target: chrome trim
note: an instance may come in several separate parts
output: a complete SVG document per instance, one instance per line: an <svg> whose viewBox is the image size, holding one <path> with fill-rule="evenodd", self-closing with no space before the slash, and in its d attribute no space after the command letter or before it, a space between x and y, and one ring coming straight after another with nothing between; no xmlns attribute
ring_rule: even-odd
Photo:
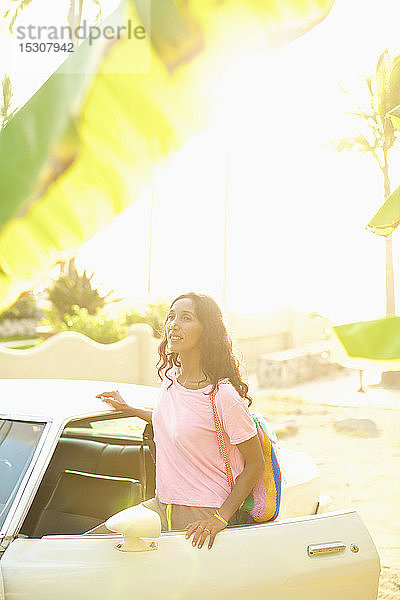
<svg viewBox="0 0 400 600"><path fill-rule="evenodd" d="M313 556L317 556L325 554L331 554L335 553L342 552L346 549L346 545L341 542L328 542L326 543L309 545L307 548L307 552L308 556L312 557Z"/></svg>
<svg viewBox="0 0 400 600"><path fill-rule="evenodd" d="M108 533L104 533L88 534L50 534L42 536L42 540L54 541L62 539L70 539L74 540L79 539L113 539L115 538L120 539L124 536L122 534L113 532Z"/></svg>
<svg viewBox="0 0 400 600"><path fill-rule="evenodd" d="M42 451L48 440L50 430L52 426L52 422L44 419L19 419L14 417L10 420L17 421L21 420L25 422L33 421L34 422L40 422L45 425L43 431L36 448L30 464L20 484L19 489L10 508L6 518L0 531L0 538L7 538L14 533L13 532L9 532L10 526L14 518L23 495L24 494L30 478L35 468L42 453ZM30 504L25 507L25 515L29 508ZM37 487L35 484L35 493L39 484L36 480ZM34 493L29 496L33 499Z"/></svg>
<svg viewBox="0 0 400 600"><path fill-rule="evenodd" d="M53 422L53 418L49 418L44 416L30 415L19 413L0 413L0 419L7 419L15 421L22 421L27 422L29 421L45 423L45 424Z"/></svg>
<svg viewBox="0 0 400 600"><path fill-rule="evenodd" d="M27 499L24 509L18 520L14 525L14 535L17 535L36 496L37 491L39 487L59 441L61 428L57 427L57 430L53 429L57 426L52 421L49 425L49 433L47 443L42 446L42 453L45 454L45 458L40 469L36 475L36 480L32 489L31 493ZM51 431L53 435L50 435Z"/></svg>
<svg viewBox="0 0 400 600"><path fill-rule="evenodd" d="M351 508L347 509L340 510L334 511L330 511L325 513L300 516L284 518L285 519L280 519L278 514L278 518L273 521L262 523L256 523L252 524L252 528L273 527L291 523L312 521L313 520L320 520L338 516L344 516L352 514L357 514L358 517L359 515L355 508ZM237 529L245 529L249 526L246 524L241 525L236 525L231 529L228 530Z"/></svg>

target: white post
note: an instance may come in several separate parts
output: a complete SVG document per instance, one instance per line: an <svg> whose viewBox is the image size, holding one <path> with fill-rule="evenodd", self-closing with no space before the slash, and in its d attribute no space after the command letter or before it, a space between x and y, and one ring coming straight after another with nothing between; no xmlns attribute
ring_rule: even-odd
<svg viewBox="0 0 400 600"><path fill-rule="evenodd" d="M129 326L128 334L136 337L137 343L137 366L138 378L137 383L143 385L151 385L154 379L153 375L156 368L155 359L152 350L152 342L153 332L151 327L144 323L140 323Z"/></svg>

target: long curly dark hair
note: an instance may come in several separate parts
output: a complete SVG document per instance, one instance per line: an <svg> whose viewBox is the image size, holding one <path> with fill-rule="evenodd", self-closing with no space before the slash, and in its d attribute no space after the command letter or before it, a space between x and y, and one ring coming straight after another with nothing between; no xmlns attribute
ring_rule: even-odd
<svg viewBox="0 0 400 600"><path fill-rule="evenodd" d="M196 315L203 327L202 335L200 339L201 361L200 368L213 384L210 394L217 390L219 380L227 378L235 388L241 397L247 399L250 407L252 400L248 393L248 386L241 378L239 367L239 362L232 352L232 342L225 326L220 308L213 298L207 295L189 292L179 296L172 301L170 309L180 299L188 298L193 301ZM169 352L168 346L165 320L164 329L164 337L158 348L159 360L157 364L158 374L161 379L165 377L170 380L172 385L173 381L168 373L173 366L181 366L178 352Z"/></svg>

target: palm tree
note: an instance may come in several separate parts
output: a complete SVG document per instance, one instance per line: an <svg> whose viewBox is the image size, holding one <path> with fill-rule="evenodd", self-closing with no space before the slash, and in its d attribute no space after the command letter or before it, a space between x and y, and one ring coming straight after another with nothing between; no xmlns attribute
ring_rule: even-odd
<svg viewBox="0 0 400 600"><path fill-rule="evenodd" d="M391 60L387 49L379 56L375 75L366 78L369 98L369 109L365 111L357 105L355 110L350 112L357 120L360 132L359 136L347 138L332 140L332 144L336 147L337 151L348 150L355 150L368 153L376 160L383 177L384 198L387 199L390 194L389 163L388 156L398 136L398 132L394 128L392 122L387 113L400 104L400 55ZM392 235L385 236L386 252L386 316L395 315L394 277L393 264Z"/></svg>

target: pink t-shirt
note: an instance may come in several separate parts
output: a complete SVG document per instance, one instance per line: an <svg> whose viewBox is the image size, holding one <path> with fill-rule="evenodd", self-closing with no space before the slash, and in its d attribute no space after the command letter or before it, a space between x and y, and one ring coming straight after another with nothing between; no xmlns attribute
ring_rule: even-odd
<svg viewBox="0 0 400 600"><path fill-rule="evenodd" d="M177 380L175 369L171 369L168 374L173 380L173 385L166 377L163 382L158 403L153 413L154 437L157 449L156 472L156 494L161 502L182 505L208 507L220 507L231 491L227 479L224 462L219 450L210 397L203 393L211 391L211 385L199 390L190 390L181 385ZM247 400L242 399L231 383L224 379L225 383L220 383L215 399L216 408L225 432L225 440L234 481L243 470L244 460L236 445L247 440L256 435L256 427L247 407Z"/></svg>

